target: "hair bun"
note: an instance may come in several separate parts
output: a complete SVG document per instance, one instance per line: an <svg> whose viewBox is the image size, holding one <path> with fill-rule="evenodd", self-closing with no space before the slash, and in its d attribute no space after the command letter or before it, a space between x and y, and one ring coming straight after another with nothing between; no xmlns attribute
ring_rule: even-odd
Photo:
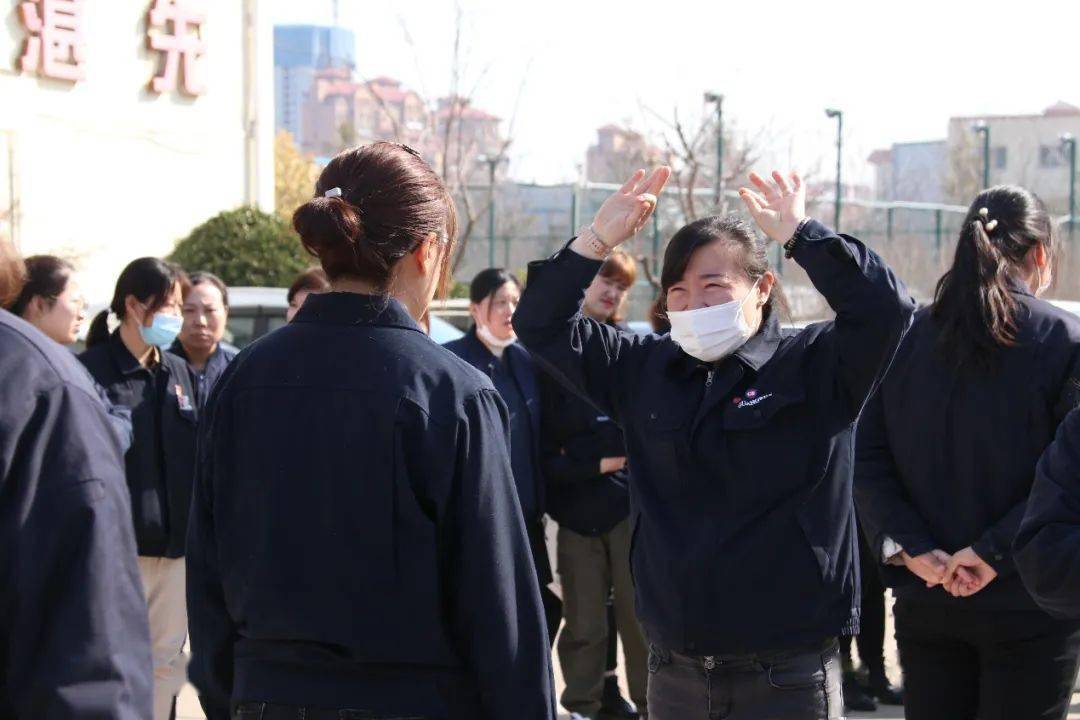
<svg viewBox="0 0 1080 720"><path fill-rule="evenodd" d="M311 199L296 210L293 216L293 226L306 249L315 256L319 256L327 251L360 244L363 228L359 211L340 196L319 196Z"/></svg>

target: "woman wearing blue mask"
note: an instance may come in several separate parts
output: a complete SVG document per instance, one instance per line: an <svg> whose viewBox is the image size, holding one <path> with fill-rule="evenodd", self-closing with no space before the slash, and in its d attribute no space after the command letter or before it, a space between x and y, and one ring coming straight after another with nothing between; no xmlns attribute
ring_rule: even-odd
<svg viewBox="0 0 1080 720"><path fill-rule="evenodd" d="M183 648L187 632L184 555L187 524L194 474L197 409L196 396L185 360L164 350L174 342L182 326L181 316L183 272L158 258L140 258L130 263L119 276L110 309L120 326L103 341L87 350L79 357L113 404L131 409L134 439L125 456L126 477L130 495L142 579L149 612L154 669L154 720L168 720L176 697L186 678Z"/></svg>
<svg viewBox="0 0 1080 720"><path fill-rule="evenodd" d="M797 332L780 329L780 291L767 259L765 243L738 217L704 218L677 231L666 250L661 280L671 335L629 336L588 318L579 311L582 295L608 253L635 234L649 218L670 171L662 167L647 178L641 170L601 207L592 224L552 259L533 264L513 325L524 344L624 428L631 477L632 555L638 614L650 647L648 706L652 720L702 719L735 713L746 718L834 719L843 715L837 637L858 631L856 528L852 505L853 426L864 402L886 369L915 308L905 288L881 259L854 238L841 236L806 216L802 180L774 173L772 183L751 175L755 190L742 189L742 198L758 226L803 268L836 313L836 319Z"/></svg>

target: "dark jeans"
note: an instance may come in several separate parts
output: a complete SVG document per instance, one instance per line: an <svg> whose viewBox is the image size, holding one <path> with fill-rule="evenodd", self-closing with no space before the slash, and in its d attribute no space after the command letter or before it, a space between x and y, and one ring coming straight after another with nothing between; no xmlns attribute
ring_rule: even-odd
<svg viewBox="0 0 1080 720"><path fill-rule="evenodd" d="M1076 675L1080 638L1077 622L1057 621L1037 611L997 611L917 605L902 600L895 605L896 633L904 675L906 719L911 720L1012 720L1065 719Z"/></svg>
<svg viewBox="0 0 1080 720"><path fill-rule="evenodd" d="M359 709L329 709L278 705L266 703L245 702L238 705L233 713L233 720L429 720L420 716L403 716L380 713Z"/></svg>
<svg viewBox="0 0 1080 720"><path fill-rule="evenodd" d="M859 541L862 608L861 612L860 633L855 639L861 661L872 677L885 675L884 645L886 621L885 587L878 566L877 558L869 547L860 526L858 534ZM852 638L847 636L840 639L842 655L846 662L851 656Z"/></svg>
<svg viewBox="0 0 1080 720"><path fill-rule="evenodd" d="M761 653L739 656L690 657L654 647L650 648L648 698L649 720L834 720L842 718L841 668L837 644L834 640L817 648Z"/></svg>

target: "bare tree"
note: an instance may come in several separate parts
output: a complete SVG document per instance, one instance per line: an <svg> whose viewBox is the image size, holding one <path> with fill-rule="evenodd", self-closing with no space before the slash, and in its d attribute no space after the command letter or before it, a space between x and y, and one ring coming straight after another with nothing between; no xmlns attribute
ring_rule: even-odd
<svg viewBox="0 0 1080 720"><path fill-rule="evenodd" d="M679 109L675 108L669 118L652 111L647 111L651 116L660 121L663 127L661 134L667 153L667 159L673 170L671 183L676 191L684 223L699 218L707 211L720 211L724 209L723 200L720 208L715 208L711 199L705 201L695 190L710 189L716 186L716 117L703 111L696 117L686 121L680 115ZM749 171L759 159L768 129L763 127L750 136L743 133L733 123L724 129L724 188L730 188L736 183L741 183Z"/></svg>

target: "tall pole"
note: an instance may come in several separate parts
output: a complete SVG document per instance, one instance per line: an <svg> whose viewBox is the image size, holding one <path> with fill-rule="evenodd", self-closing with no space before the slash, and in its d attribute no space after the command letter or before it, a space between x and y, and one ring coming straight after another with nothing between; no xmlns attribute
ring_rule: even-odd
<svg viewBox="0 0 1080 720"><path fill-rule="evenodd" d="M990 187L990 129L988 124L984 121L980 121L973 126L975 132L981 134L983 143L982 152L983 157L982 180L983 189Z"/></svg>
<svg viewBox="0 0 1080 720"><path fill-rule="evenodd" d="M716 180L714 184L714 204L717 212L723 212L723 168L724 146L723 105L724 95L716 93L705 93L705 102L715 103L717 118L716 138L717 148L717 165Z"/></svg>
<svg viewBox="0 0 1080 720"><path fill-rule="evenodd" d="M834 206L834 230L839 232L841 219L842 205L842 148L843 126L843 111L835 109L827 109L826 112L827 117L837 119L837 149L836 182Z"/></svg>
<svg viewBox="0 0 1080 720"><path fill-rule="evenodd" d="M1069 200L1068 211L1069 237L1071 242L1073 236L1076 211L1076 183L1077 141L1076 137L1070 133L1066 133L1061 136L1062 145L1068 147L1069 155Z"/></svg>
<svg viewBox="0 0 1080 720"><path fill-rule="evenodd" d="M488 267L495 267L495 177L498 158L487 157L485 159L489 168L489 197L488 220L489 251L488 258Z"/></svg>

